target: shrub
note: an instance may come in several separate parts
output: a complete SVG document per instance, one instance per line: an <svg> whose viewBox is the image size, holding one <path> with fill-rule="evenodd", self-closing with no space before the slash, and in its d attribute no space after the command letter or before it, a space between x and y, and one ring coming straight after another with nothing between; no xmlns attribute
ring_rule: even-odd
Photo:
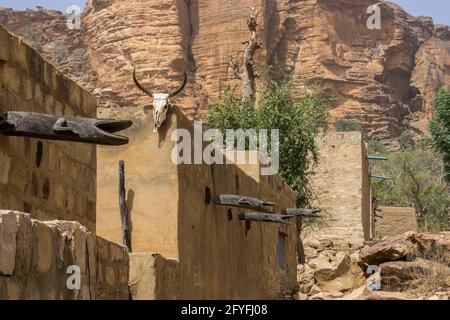
<svg viewBox="0 0 450 320"><path fill-rule="evenodd" d="M449 230L449 221L450 207L449 186L443 181L442 172L442 162L428 149L418 149L414 150L403 150L389 154L389 160L385 162L378 162L373 165L373 171L382 174L389 176L391 180L387 182L383 181L376 181L372 184L374 195L378 200L380 205L387 206L410 206L416 208L417 220L419 225L422 230L432 232L445 230Z"/></svg>
<svg viewBox="0 0 450 320"><path fill-rule="evenodd" d="M413 138L412 139L412 134L410 130L404 130L400 136L399 135L398 141L401 149L408 149L414 147L415 144Z"/></svg>
<svg viewBox="0 0 450 320"><path fill-rule="evenodd" d="M211 105L206 118L209 123L209 127L216 128L226 137L226 129L280 129L280 169L279 173L297 193L297 201L300 206L308 205L313 197L309 184L310 169L318 162L318 152L315 140L322 128L326 129L329 117L329 102L326 98L321 87L313 85L307 86L300 90L296 90L291 82L280 84L274 81L269 81L266 88L261 91L258 102L243 102L235 95L235 91L231 88L226 89L225 94Z"/></svg>
<svg viewBox="0 0 450 320"><path fill-rule="evenodd" d="M441 156L444 163L444 176L447 182L450 182L450 91L445 90L441 89L437 94L434 99L436 115L434 120L430 122L430 131L432 136L431 141L431 145Z"/></svg>
<svg viewBox="0 0 450 320"><path fill-rule="evenodd" d="M344 119L337 119L336 122L335 127L336 125L336 131L340 132L357 131L362 131L362 126L358 123L350 120Z"/></svg>

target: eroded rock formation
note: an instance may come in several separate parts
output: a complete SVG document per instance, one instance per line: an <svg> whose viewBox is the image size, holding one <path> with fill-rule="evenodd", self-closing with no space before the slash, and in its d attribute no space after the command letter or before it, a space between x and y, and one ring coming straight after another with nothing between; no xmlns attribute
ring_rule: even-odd
<svg viewBox="0 0 450 320"><path fill-rule="evenodd" d="M432 97L438 88L448 84L450 79L450 30L448 26L434 25L430 18L410 16L398 6L387 2L380 5L381 15L381 28L372 30L367 27L367 8L379 1L373 0L316 0L298 1L279 0L275 1L257 1L256 5L261 14L260 33L263 39L265 49L257 53L256 62L262 76L267 65L276 63L301 86L303 79L323 82L328 88L329 94L335 97L332 108L333 118L349 118L361 122L369 132L388 141L410 128L420 136L426 131L427 119L433 115ZM67 31L62 13L41 10L24 12L0 11L0 18L7 27L33 41L34 36L26 27L34 26L44 43L37 46L51 59L112 107L149 105L150 101L135 88L131 78L133 64L146 84L157 89L177 86L183 69L188 71L190 79L186 93L177 101L193 118L203 114L212 98L216 97L227 81L233 82L233 73L228 64L230 56L240 59L246 46L241 44L248 36L246 21L253 0L216 1L212 0L132 0L128 1L106 0L89 0L83 15L82 30ZM59 42L64 43L70 54L68 61L74 61L73 52L82 60L80 68L63 61L55 61L55 54L50 54L49 48Z"/></svg>

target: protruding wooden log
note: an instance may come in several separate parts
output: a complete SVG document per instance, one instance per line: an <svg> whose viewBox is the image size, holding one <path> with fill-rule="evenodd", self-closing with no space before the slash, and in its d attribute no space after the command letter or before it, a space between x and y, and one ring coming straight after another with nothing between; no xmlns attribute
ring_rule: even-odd
<svg viewBox="0 0 450 320"><path fill-rule="evenodd" d="M259 212L270 213L274 211L270 208L275 206L277 204L270 202L264 201L259 199L245 196L237 195L216 195L214 198L214 204L219 205L237 207L245 209L255 210Z"/></svg>
<svg viewBox="0 0 450 320"><path fill-rule="evenodd" d="M128 138L114 133L124 130L131 126L132 122L128 120L119 120L73 117L62 117L40 113L22 112L0 112L0 134L8 136L23 136L42 139L79 142L102 145L123 145L128 143Z"/></svg>
<svg viewBox="0 0 450 320"><path fill-rule="evenodd" d="M270 214L254 212L247 212L243 213L239 213L238 215L239 219L247 221L264 222L274 223L285 224L292 224L285 220L287 220L287 219L295 217L295 216L282 215L278 214Z"/></svg>

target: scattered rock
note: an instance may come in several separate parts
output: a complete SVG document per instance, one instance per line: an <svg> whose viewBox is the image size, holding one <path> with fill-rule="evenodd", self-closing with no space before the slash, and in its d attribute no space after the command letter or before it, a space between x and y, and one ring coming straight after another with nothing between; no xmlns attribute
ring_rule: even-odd
<svg viewBox="0 0 450 320"><path fill-rule="evenodd" d="M309 294L309 296L313 296L318 294L323 292L322 291L319 287L320 286L314 285L313 286L310 291Z"/></svg>
<svg viewBox="0 0 450 320"><path fill-rule="evenodd" d="M405 259L409 256L414 254L415 250L415 245L411 242L416 232L409 232L400 236L392 237L387 237L380 242L375 244L372 246L367 246L362 249L360 253L360 257L362 262L367 266L372 265L379 265L385 262L395 261Z"/></svg>
<svg viewBox="0 0 450 320"><path fill-rule="evenodd" d="M444 279L446 286L450 288L450 276L449 276L447 277L446 277L445 281Z"/></svg>
<svg viewBox="0 0 450 320"><path fill-rule="evenodd" d="M298 301L300 301L307 300L308 296L307 294L301 292L297 292L294 296L294 299Z"/></svg>
<svg viewBox="0 0 450 320"><path fill-rule="evenodd" d="M309 300L325 300L325 296L324 293L321 292L321 293L316 294L310 297Z"/></svg>
<svg viewBox="0 0 450 320"><path fill-rule="evenodd" d="M318 270L315 272L315 276L316 280L320 283L333 280L342 275L348 272L350 265L350 257L346 254L340 251L336 256L336 260L334 263L330 263L324 264L319 266Z"/></svg>

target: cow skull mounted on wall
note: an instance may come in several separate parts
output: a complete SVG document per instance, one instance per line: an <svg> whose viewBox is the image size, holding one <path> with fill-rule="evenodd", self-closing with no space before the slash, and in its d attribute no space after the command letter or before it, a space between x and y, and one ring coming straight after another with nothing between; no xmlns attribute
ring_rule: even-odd
<svg viewBox="0 0 450 320"><path fill-rule="evenodd" d="M133 78L136 86L149 96L153 97L153 106L154 128L154 132L157 132L166 119L167 113L171 105L169 99L179 94L184 88L186 84L187 80L187 75L184 71L184 77L182 85L176 90L170 93L153 93L147 89L137 80L135 67L133 73Z"/></svg>

